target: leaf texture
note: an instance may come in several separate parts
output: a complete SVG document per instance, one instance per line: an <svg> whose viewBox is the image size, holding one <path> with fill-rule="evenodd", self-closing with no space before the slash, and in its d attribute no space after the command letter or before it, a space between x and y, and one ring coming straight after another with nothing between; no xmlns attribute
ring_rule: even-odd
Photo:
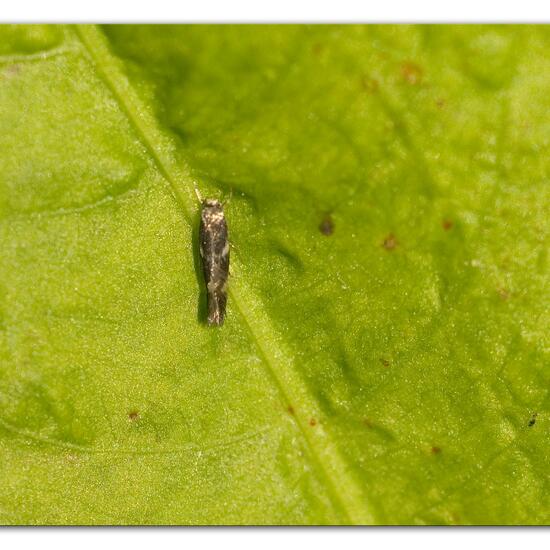
<svg viewBox="0 0 550 550"><path fill-rule="evenodd" d="M549 378L548 167L550 88L548 57L550 34L545 26L0 26L0 522L11 524L548 524ZM223 198L233 246L228 316L222 329L207 328L197 242L199 206L193 190L196 184L205 196Z"/></svg>

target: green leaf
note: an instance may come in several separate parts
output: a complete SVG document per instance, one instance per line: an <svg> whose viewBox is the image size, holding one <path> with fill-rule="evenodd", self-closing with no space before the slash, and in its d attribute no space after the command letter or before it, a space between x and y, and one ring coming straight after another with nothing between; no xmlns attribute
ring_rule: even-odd
<svg viewBox="0 0 550 550"><path fill-rule="evenodd" d="M549 191L550 31L548 27L404 26L110 26L106 27L0 26L0 522L10 524L492 524L548 524L549 384ZM198 204L194 194L195 181L203 195L227 199L226 211L233 247L227 321L222 328L208 328L204 322L204 289L197 253Z"/></svg>

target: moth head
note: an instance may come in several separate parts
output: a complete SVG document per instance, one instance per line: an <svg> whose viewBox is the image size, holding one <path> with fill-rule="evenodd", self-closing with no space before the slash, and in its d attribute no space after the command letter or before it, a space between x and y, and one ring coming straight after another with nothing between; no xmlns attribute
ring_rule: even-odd
<svg viewBox="0 0 550 550"><path fill-rule="evenodd" d="M207 207L221 207L221 202L215 199L205 199L203 204Z"/></svg>

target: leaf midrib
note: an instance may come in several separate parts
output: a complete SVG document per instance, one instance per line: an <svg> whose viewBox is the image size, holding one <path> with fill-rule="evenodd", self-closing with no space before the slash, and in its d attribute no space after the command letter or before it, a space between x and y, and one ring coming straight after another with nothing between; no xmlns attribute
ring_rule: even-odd
<svg viewBox="0 0 550 550"><path fill-rule="evenodd" d="M339 504L352 524L373 524L375 520L359 484L329 433L323 425L322 419L314 427L309 425L309 419L320 417L320 408L298 372L293 367L292 355L272 324L259 298L240 276L240 262L232 253L232 278L229 293L231 300L247 327L252 339L262 355L270 375L285 403L292 406L294 419L305 440L319 474L326 484L332 496ZM161 131L153 115L144 106L122 70L118 66L118 59L111 53L104 34L95 26L76 26L76 36L94 65L97 72L139 135L161 174L170 186L187 222L191 225L198 208L191 184L185 188L180 182L192 180L189 169L176 164L168 152L173 148L171 142Z"/></svg>

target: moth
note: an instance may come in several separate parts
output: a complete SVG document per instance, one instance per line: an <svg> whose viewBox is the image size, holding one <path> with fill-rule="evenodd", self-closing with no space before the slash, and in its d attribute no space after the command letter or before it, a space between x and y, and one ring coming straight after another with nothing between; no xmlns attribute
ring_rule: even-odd
<svg viewBox="0 0 550 550"><path fill-rule="evenodd" d="M197 189L195 190L202 207L200 223L199 236L200 253L207 294L207 323L211 326L222 326L225 317L227 298L227 284L229 273L229 264L230 252L227 223L225 217L222 203L215 199L203 199Z"/></svg>

